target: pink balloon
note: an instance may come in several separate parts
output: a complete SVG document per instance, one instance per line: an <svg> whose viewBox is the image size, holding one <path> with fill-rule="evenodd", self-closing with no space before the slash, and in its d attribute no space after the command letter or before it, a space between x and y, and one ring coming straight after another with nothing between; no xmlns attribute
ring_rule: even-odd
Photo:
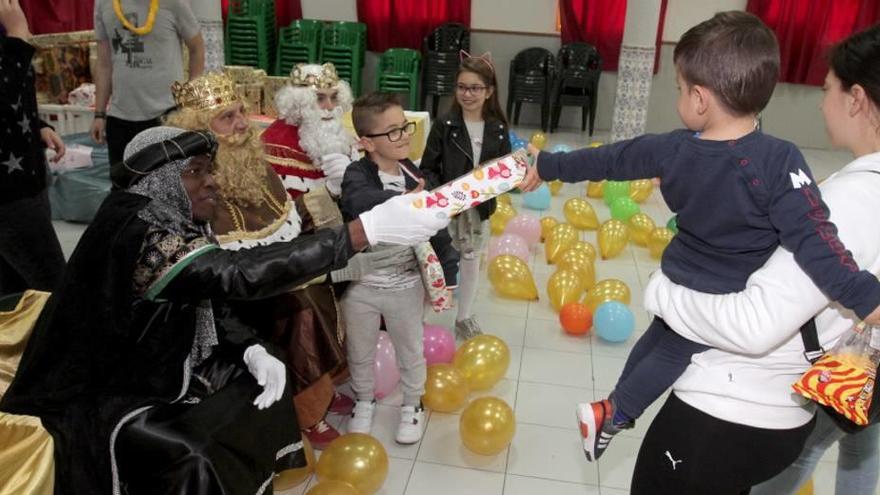
<svg viewBox="0 0 880 495"><path fill-rule="evenodd" d="M536 216L531 214L519 214L508 222L503 233L516 235L522 238L526 241L528 246L532 246L540 241L541 231L540 219Z"/></svg>
<svg viewBox="0 0 880 495"><path fill-rule="evenodd" d="M512 234L506 233L491 239L489 247L489 261L500 255L507 254L520 258L524 262L529 262L529 247L527 243L522 237Z"/></svg>
<svg viewBox="0 0 880 495"><path fill-rule="evenodd" d="M378 340L374 365L374 394L376 399L381 399L391 394L397 385L400 379L400 375L396 360L396 355L394 347L387 332L380 331Z"/></svg>
<svg viewBox="0 0 880 495"><path fill-rule="evenodd" d="M455 351L455 339L452 333L447 329L439 325L425 324L424 328L423 345L423 352L428 366L439 363L451 363L453 359Z"/></svg>

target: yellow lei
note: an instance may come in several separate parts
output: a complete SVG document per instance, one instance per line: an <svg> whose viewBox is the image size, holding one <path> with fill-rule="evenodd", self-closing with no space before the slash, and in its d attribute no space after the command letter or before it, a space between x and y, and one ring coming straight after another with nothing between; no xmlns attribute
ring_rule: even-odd
<svg viewBox="0 0 880 495"><path fill-rule="evenodd" d="M139 36L144 36L150 33L153 29L159 7L159 0L151 0L145 25L141 27L133 26L125 17L121 5L121 0L112 0L114 11L117 17L120 21L125 29Z"/></svg>

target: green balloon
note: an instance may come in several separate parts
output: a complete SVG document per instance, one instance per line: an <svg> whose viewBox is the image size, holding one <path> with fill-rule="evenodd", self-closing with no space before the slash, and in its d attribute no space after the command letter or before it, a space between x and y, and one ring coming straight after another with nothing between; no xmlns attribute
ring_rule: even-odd
<svg viewBox="0 0 880 495"><path fill-rule="evenodd" d="M610 206L614 200L620 197L629 197L630 185L629 181L605 181L603 187L603 196L605 204Z"/></svg>
<svg viewBox="0 0 880 495"><path fill-rule="evenodd" d="M640 207L633 199L627 196L621 196L614 199L610 206L610 210L612 218L620 220L627 223L632 216L640 212Z"/></svg>
<svg viewBox="0 0 880 495"><path fill-rule="evenodd" d="M668 221L666 225L667 229L668 228L676 234L678 233L677 218L677 216L672 216Z"/></svg>

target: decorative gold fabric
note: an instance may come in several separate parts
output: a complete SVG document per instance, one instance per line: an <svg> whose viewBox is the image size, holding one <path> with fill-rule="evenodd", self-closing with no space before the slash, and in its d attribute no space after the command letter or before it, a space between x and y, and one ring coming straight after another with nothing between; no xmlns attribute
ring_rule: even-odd
<svg viewBox="0 0 880 495"><path fill-rule="evenodd" d="M47 292L43 292L30 290L24 293L17 305L12 311L0 312L0 398L10 385L18 366L22 354L36 322L50 294Z"/></svg>
<svg viewBox="0 0 880 495"><path fill-rule="evenodd" d="M43 427L39 418L30 416L14 415L0 412L0 495L52 495L54 490L54 445L52 437ZM34 291L26 291L12 311L0 312L0 398L8 388L16 371L22 354L36 322L50 294L46 292Z"/></svg>
<svg viewBox="0 0 880 495"><path fill-rule="evenodd" d="M0 495L52 495L54 490L54 443L52 437L43 427L39 418L31 416L13 415L0 412Z"/></svg>
<svg viewBox="0 0 880 495"><path fill-rule="evenodd" d="M311 190L303 196L304 205L312 219L315 229L338 226L343 224L342 215L336 203L324 186Z"/></svg>

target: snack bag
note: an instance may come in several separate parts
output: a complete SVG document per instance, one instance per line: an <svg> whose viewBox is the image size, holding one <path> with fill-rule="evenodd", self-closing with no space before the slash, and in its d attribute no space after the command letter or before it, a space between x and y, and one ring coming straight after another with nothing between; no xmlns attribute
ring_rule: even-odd
<svg viewBox="0 0 880 495"><path fill-rule="evenodd" d="M525 149L518 149L512 153L497 159L486 162L472 171L431 191L430 196L424 201L420 199L413 201L413 206L420 209L425 208L436 210L437 214L446 217L455 216L488 200L496 197L513 189L519 185L525 177L529 164L529 158Z"/></svg>
<svg viewBox="0 0 880 495"><path fill-rule="evenodd" d="M857 425L865 425L869 423L869 419L877 367L880 360L880 327L866 327L863 323L858 325L844 334L834 348L819 359L792 387L798 393L824 406L828 406Z"/></svg>

